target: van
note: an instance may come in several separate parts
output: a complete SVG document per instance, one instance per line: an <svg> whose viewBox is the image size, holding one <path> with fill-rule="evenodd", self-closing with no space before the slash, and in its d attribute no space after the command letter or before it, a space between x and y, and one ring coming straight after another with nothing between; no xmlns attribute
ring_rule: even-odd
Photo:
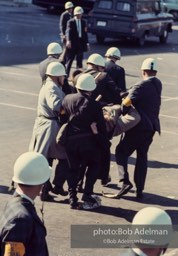
<svg viewBox="0 0 178 256"><path fill-rule="evenodd" d="M146 38L151 36L155 36L159 38L160 43L167 43L168 33L172 31L173 17L171 14L163 12L160 1L150 0L96 0L96 1L92 10L89 14L88 23L88 31L95 35L98 43L103 43L106 37L111 38L123 38L136 40L139 46L143 46Z"/></svg>
<svg viewBox="0 0 178 256"><path fill-rule="evenodd" d="M174 20L178 20L178 0L162 0L162 3L164 10L173 15Z"/></svg>

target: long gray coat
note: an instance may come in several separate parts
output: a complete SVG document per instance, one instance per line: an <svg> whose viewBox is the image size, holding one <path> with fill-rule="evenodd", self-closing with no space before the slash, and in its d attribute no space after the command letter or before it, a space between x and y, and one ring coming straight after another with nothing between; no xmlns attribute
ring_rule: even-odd
<svg viewBox="0 0 178 256"><path fill-rule="evenodd" d="M43 154L46 158L61 159L65 158L63 154L59 148L56 143L56 137L60 127L58 117L61 107L62 101L65 95L60 87L59 87L48 77L45 84L42 87L40 91L38 100L37 117L35 121L32 137L29 148L30 151L35 151Z"/></svg>

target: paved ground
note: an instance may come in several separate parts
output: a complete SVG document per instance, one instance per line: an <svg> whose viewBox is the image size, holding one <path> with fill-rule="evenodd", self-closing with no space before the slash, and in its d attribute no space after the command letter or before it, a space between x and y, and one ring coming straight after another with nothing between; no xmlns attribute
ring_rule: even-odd
<svg viewBox="0 0 178 256"><path fill-rule="evenodd" d="M91 212L70 210L67 200L60 196L54 198L55 202L49 202L45 203L44 217L48 233L47 239L49 246L50 256L97 256L101 255L106 256L115 256L120 255L122 249L70 249L70 232L72 224L85 224L90 225L94 224L117 225L130 223L138 210L146 206L157 206L167 211L171 216L175 225L178 225L178 205L177 180L178 162L177 158L178 152L178 117L177 112L178 94L177 79L178 81L177 68L178 45L176 37L178 29L176 24L174 34L170 38L170 43L163 48L156 43L147 44L144 50L136 48L122 46L124 54L122 64L126 69L127 76L126 77L128 87L140 79L140 65L143 59L150 56L156 57L159 63L160 70L158 76L163 82L162 104L160 117L162 126L162 132L161 136L156 135L149 152L148 175L145 190L145 196L143 200L138 202L135 198L134 187L128 195L119 200L109 199L102 197L102 207L95 211ZM0 186L0 200L1 198L0 210L2 210L10 196L7 191L12 175L13 165L16 158L23 152L27 150L36 114L37 97L40 87L40 81L38 73L38 62L31 61L30 56L31 52L24 52L22 47L21 53L23 57L27 55L30 63L17 63L13 62L13 65L3 65L3 60L0 69L0 118L1 122L0 135L0 163L1 167ZM98 180L94 191L101 196L102 191L114 193L117 189L118 180L114 156L115 145L119 142L119 138L114 138L112 148L112 155L111 170L112 182L108 188L103 188ZM135 154L129 159L129 170L132 181L135 159ZM99 46L93 43L93 49L103 54L107 46L111 46L109 41L105 46ZM17 40L16 48L5 47L6 52L1 53L3 57L11 51L12 58L20 41ZM37 197L36 206L40 215L41 203ZM7 5L7 1L0 1L0 4ZM49 19L52 25L52 18ZM5 43L1 41L1 46ZM24 22L28 22L28 18Z"/></svg>

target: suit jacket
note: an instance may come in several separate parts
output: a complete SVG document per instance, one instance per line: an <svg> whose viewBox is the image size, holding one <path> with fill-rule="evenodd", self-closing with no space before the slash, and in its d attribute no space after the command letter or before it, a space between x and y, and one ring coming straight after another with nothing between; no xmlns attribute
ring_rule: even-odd
<svg viewBox="0 0 178 256"><path fill-rule="evenodd" d="M84 73L88 73L92 75L94 78L97 77L95 80L97 86L95 90L92 93L92 98L95 99L100 95L102 96L100 102L102 105L113 104L119 104L121 103L120 90L116 85L114 81L111 78L106 72L99 72L93 69L88 69L84 71ZM101 73L100 74L100 75L97 74Z"/></svg>
<svg viewBox="0 0 178 256"><path fill-rule="evenodd" d="M66 11L62 13L60 17L59 26L60 33L61 35L65 35L66 30L67 26L68 19L69 21L72 17L72 13L71 15L68 11Z"/></svg>
<svg viewBox="0 0 178 256"><path fill-rule="evenodd" d="M0 245L1 251L0 255L4 255L4 248L5 242L11 241L12 242L21 242L24 244L26 253L25 252L25 256L49 256L45 238L46 236L46 229L44 225L40 219L37 214L34 206L28 199L22 198L18 195L16 195L10 200L6 206L4 211L1 216L0 223Z"/></svg>
<svg viewBox="0 0 178 256"><path fill-rule="evenodd" d="M156 77L152 77L150 78L142 81L138 83L131 88L130 87L128 96L131 100L133 105L139 113L141 117L141 120L138 125L133 128L133 129L157 131L160 133L160 127L159 114L161 103L161 97L162 85L161 81L157 78Z"/></svg>
<svg viewBox="0 0 178 256"><path fill-rule="evenodd" d="M126 89L125 75L125 71L124 68L116 64L114 61L110 60L108 61L107 61L105 66L105 70L116 84L122 91L125 91Z"/></svg>
<svg viewBox="0 0 178 256"><path fill-rule="evenodd" d="M85 20L83 19L81 19L81 33L82 37L80 38L79 39L77 28L76 21L74 17L67 22L66 37L68 42L69 40L71 43L71 50L84 52L87 51L88 36L87 31L87 24Z"/></svg>

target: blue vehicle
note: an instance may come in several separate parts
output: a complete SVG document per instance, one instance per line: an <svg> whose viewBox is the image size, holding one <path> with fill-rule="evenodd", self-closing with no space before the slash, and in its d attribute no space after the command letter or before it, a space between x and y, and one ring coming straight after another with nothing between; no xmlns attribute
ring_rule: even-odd
<svg viewBox="0 0 178 256"><path fill-rule="evenodd" d="M88 23L88 31L96 36L98 43L103 43L106 37L111 38L121 38L132 39L137 41L138 45L143 46L147 37L155 36L159 38L160 43L166 43L168 36L169 32L172 32L173 17L170 13L163 12L161 2L153 0L96 0L96 1L92 10L89 14Z"/></svg>

